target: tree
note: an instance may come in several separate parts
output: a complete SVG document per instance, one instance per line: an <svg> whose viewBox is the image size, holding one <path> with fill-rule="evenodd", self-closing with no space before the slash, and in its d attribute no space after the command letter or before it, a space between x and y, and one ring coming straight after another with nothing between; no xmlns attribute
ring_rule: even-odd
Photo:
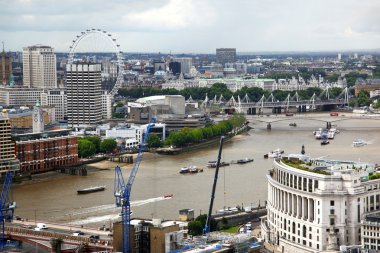
<svg viewBox="0 0 380 253"><path fill-rule="evenodd" d="M221 224L220 229L223 230L228 229L230 227L228 223L228 221L224 216L221 220Z"/></svg>
<svg viewBox="0 0 380 253"><path fill-rule="evenodd" d="M189 222L188 226L190 235L201 235L205 226L207 218L207 214L201 214L203 215L199 215L194 221ZM217 230L217 224L216 220L212 218L210 224L210 232L213 231Z"/></svg>
<svg viewBox="0 0 380 253"><path fill-rule="evenodd" d="M113 139L106 139L102 141L100 145L100 151L102 152L109 153L113 151L117 146L117 142Z"/></svg>
<svg viewBox="0 0 380 253"><path fill-rule="evenodd" d="M159 137L156 133L149 133L147 140L147 144L149 148L156 148L161 146L161 141Z"/></svg>
<svg viewBox="0 0 380 253"><path fill-rule="evenodd" d="M60 238L51 238L50 242L53 252L59 253L61 252L61 248L63 243L63 240Z"/></svg>
<svg viewBox="0 0 380 253"><path fill-rule="evenodd" d="M78 140L78 153L79 157L86 157L93 156L96 152L96 148L94 144L90 141L86 139L82 138Z"/></svg>
<svg viewBox="0 0 380 253"><path fill-rule="evenodd" d="M369 106L370 104L370 100L368 92L367 92L363 90L361 90L358 95L357 102L359 107L360 106Z"/></svg>
<svg viewBox="0 0 380 253"><path fill-rule="evenodd" d="M189 234L193 236L200 235L201 235L203 230L203 226L202 226L201 222L197 221L190 221L188 224Z"/></svg>
<svg viewBox="0 0 380 253"><path fill-rule="evenodd" d="M95 147L97 153L98 152L100 151L100 148L101 140L99 136L87 136L82 138L85 139L93 143Z"/></svg>

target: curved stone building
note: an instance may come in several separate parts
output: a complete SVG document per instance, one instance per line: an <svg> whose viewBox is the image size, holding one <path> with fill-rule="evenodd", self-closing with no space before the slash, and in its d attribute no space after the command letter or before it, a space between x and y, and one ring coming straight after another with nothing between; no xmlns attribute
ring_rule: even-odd
<svg viewBox="0 0 380 253"><path fill-rule="evenodd" d="M261 233L264 240L277 246L281 252L321 252L327 250L339 250L340 246L347 245L361 245L361 221L366 214L379 210L380 198L380 179L376 179L376 172L373 164L347 161L332 161L313 159L303 155L290 155L281 159L274 160L273 165L267 176L268 186L267 217L262 220Z"/></svg>

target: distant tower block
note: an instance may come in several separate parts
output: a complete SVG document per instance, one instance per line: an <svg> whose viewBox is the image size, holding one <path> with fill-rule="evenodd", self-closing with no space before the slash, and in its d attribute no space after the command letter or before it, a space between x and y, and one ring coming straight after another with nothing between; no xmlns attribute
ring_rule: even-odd
<svg viewBox="0 0 380 253"><path fill-rule="evenodd" d="M33 114L33 133L42 132L44 132L44 126L43 111L39 102L38 100L35 106L34 105Z"/></svg>

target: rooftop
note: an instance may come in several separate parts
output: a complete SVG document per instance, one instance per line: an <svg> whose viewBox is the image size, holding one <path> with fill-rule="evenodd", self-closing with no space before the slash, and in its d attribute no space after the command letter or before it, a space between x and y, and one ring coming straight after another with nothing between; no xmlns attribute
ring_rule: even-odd
<svg viewBox="0 0 380 253"><path fill-rule="evenodd" d="M344 160L327 160L319 158L312 158L308 156L304 155L296 154L289 154L291 155L285 156L281 159L281 162L293 168L324 175L332 175L351 174L360 172L364 173L366 177L361 181L366 181L369 179L376 179L371 177L375 172L375 164L369 163L352 161Z"/></svg>

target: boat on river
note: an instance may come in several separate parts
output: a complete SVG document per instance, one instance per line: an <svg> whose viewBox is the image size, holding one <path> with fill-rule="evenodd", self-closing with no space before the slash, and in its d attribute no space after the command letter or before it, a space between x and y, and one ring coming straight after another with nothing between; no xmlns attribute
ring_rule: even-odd
<svg viewBox="0 0 380 253"><path fill-rule="evenodd" d="M207 163L207 167L214 168L216 168L217 164L217 161L210 161ZM228 166L230 165L230 163L224 162L220 162L219 167Z"/></svg>
<svg viewBox="0 0 380 253"><path fill-rule="evenodd" d="M238 164L243 164L251 162L255 161L253 160L255 159L247 158L243 158L245 159L240 159L235 162Z"/></svg>
<svg viewBox="0 0 380 253"><path fill-rule="evenodd" d="M198 166L190 166L189 169L189 173L194 173L203 172L203 169L201 168L196 167Z"/></svg>
<svg viewBox="0 0 380 253"><path fill-rule="evenodd" d="M179 172L181 174L185 174L190 172L190 169L187 167L182 167Z"/></svg>
<svg viewBox="0 0 380 253"><path fill-rule="evenodd" d="M353 141L353 146L356 147L360 147L368 144L367 143L365 140L361 139L358 139Z"/></svg>
<svg viewBox="0 0 380 253"><path fill-rule="evenodd" d="M82 189L77 190L77 193L80 194L84 194L96 192L100 191L104 191L106 187L104 186L93 186L95 187L90 187Z"/></svg>
<svg viewBox="0 0 380 253"><path fill-rule="evenodd" d="M268 154L266 154L265 153L264 158L280 158L284 152L284 150L282 150L279 148L277 149L276 149L272 151L268 152Z"/></svg>
<svg viewBox="0 0 380 253"><path fill-rule="evenodd" d="M326 145L330 143L328 139L324 139L321 141L321 145Z"/></svg>

